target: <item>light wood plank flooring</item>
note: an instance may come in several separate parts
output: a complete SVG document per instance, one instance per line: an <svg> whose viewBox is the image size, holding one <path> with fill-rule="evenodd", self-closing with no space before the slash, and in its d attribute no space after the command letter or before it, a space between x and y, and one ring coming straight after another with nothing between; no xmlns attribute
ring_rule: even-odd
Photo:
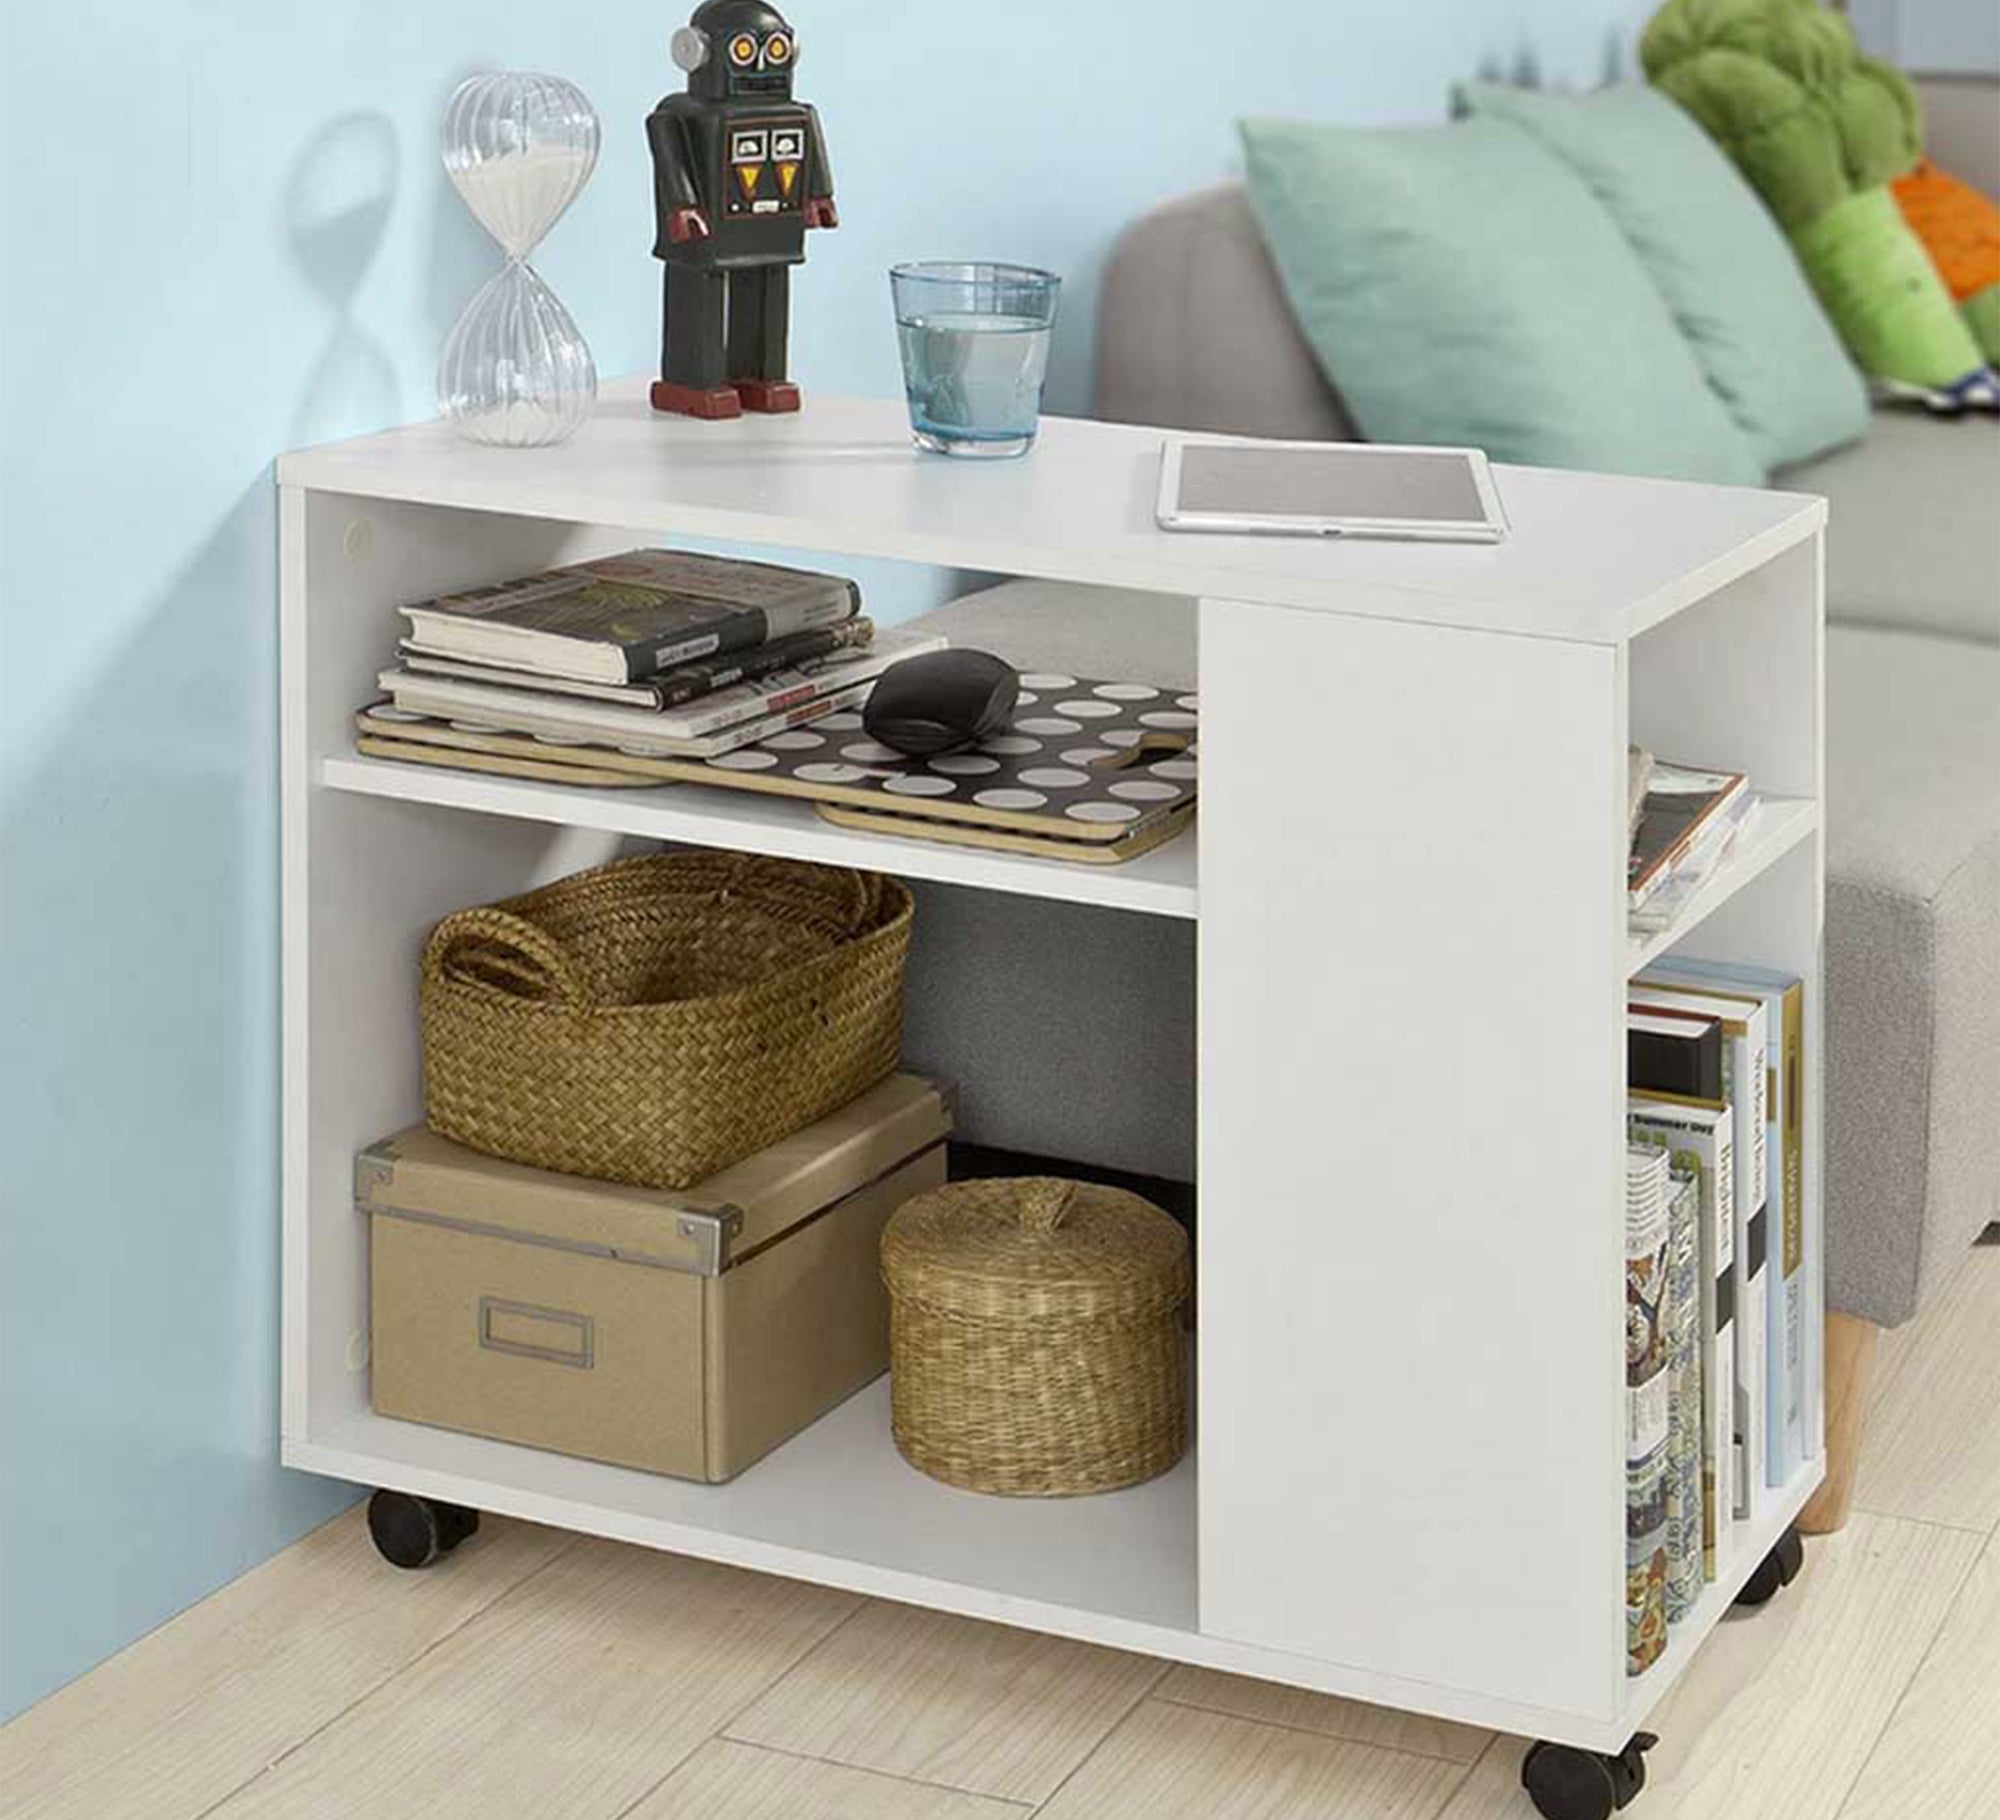
<svg viewBox="0 0 2000 1820"><path fill-rule="evenodd" d="M1518 1780L1521 1741L497 1520L443 1570L402 1575L379 1564L350 1512L0 1730L0 1812L10 1820L401 1820L1114 1820L1532 1820ZM1841 1536L1809 1544L1804 1578L1766 1609L1727 1620L1665 1705L1638 1820L1987 1820L2000 1787L2000 1247L1983 1246L1888 1354L1856 1519Z"/></svg>

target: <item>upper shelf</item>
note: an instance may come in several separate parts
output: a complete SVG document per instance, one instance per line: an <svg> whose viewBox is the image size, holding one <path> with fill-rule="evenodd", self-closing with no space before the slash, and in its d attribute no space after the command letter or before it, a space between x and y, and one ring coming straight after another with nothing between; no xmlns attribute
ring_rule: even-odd
<svg viewBox="0 0 2000 1820"><path fill-rule="evenodd" d="M1503 466L1495 472L1512 531L1498 546L1164 533L1154 523L1161 431L1070 419L1046 419L1038 448L1027 460L991 463L945 461L912 448L902 403L810 395L801 414L712 424L652 413L641 381L623 379L604 388L597 411L572 443L549 449L504 452L471 444L437 421L286 455L277 463L280 484L328 492L741 542L1610 644L1635 635L1808 536L1825 521L1825 502L1808 496Z"/></svg>
<svg viewBox="0 0 2000 1820"><path fill-rule="evenodd" d="M1638 974L1692 933L1708 916L1815 832L1819 824L1818 806L1810 800L1776 796L1760 797L1754 817L1727 857L1681 907L1669 926L1648 936L1628 936L1627 976Z"/></svg>
<svg viewBox="0 0 2000 1820"><path fill-rule="evenodd" d="M1029 857L1000 851L899 838L835 826L819 818L807 804L783 798L689 784L637 790L611 790L520 780L354 756L326 758L321 769L322 784L336 790L661 840L890 872L901 876L1187 919L1197 914L1197 833L1192 830L1121 865L1097 865Z"/></svg>
<svg viewBox="0 0 2000 1820"><path fill-rule="evenodd" d="M641 790L606 790L497 777L355 756L331 756L321 762L320 781L332 790L655 839L891 872L907 877L1184 919L1198 916L1198 827L1122 866L1087 865L881 835L827 824L803 802L688 784ZM1704 919L1810 835L1819 823L1815 804L1799 799L1765 798L1747 834L1666 931L1627 943L1627 972L1635 974L1689 935Z"/></svg>

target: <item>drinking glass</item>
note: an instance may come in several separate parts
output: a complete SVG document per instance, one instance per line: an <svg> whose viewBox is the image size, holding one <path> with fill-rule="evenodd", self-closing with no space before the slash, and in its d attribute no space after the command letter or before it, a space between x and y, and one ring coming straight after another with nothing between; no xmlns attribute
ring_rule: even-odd
<svg viewBox="0 0 2000 1820"><path fill-rule="evenodd" d="M1024 455L1034 442L1061 282L1057 275L1029 267L992 263L929 262L899 265L889 272L913 436L920 447L950 456L1000 458Z"/></svg>

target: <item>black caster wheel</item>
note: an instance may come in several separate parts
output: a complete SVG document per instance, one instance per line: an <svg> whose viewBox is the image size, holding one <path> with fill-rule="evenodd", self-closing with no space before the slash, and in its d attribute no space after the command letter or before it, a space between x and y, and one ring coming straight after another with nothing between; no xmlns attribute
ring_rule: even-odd
<svg viewBox="0 0 2000 1820"><path fill-rule="evenodd" d="M1638 1733L1615 1756L1546 1741L1534 1744L1524 1758L1520 1778L1538 1812L1548 1820L1603 1820L1627 1806L1645 1785L1646 1773L1642 1754L1658 1742L1652 1733Z"/></svg>
<svg viewBox="0 0 2000 1820"><path fill-rule="evenodd" d="M1802 1568L1804 1557L1803 1542L1796 1529L1789 1526L1735 1597L1734 1605L1749 1608L1761 1607L1795 1579Z"/></svg>
<svg viewBox="0 0 2000 1820"><path fill-rule="evenodd" d="M428 1566L449 1553L479 1529L479 1513L449 1503L386 1489L376 1491L370 1499L367 1515L369 1534L382 1558L398 1568L413 1570Z"/></svg>

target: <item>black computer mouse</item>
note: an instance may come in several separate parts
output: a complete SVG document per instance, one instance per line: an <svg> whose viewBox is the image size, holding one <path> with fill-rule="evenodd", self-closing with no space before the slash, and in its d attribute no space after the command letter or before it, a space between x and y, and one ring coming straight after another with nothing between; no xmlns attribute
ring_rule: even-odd
<svg viewBox="0 0 2000 1820"><path fill-rule="evenodd" d="M864 729L872 739L897 751L919 757L956 751L1002 732L1010 725L1019 694L1019 675L1013 667L992 654L975 650L950 649L917 656L891 666L874 685L863 712Z"/></svg>

